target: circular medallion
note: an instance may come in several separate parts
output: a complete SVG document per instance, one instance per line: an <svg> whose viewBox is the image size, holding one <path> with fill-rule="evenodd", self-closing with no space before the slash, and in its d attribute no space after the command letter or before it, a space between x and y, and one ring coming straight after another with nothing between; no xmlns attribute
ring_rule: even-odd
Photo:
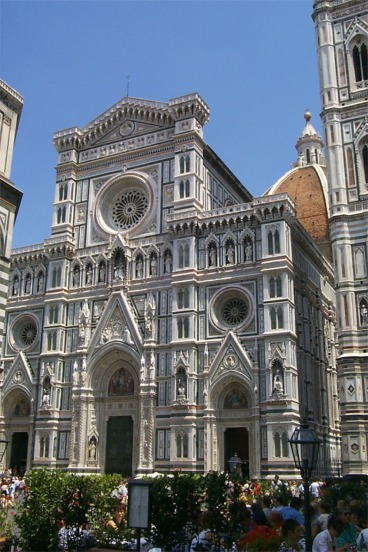
<svg viewBox="0 0 368 552"><path fill-rule="evenodd" d="M214 294L210 303L210 310L209 314L211 322L218 330L223 331L232 329L237 330L244 329L248 325L254 315L253 300L248 290L240 286L232 286L227 289L223 289Z"/></svg>
<svg viewBox="0 0 368 552"><path fill-rule="evenodd" d="M133 122L131 121L125 121L120 127L119 131L122 137L123 136L129 136L134 130L135 126Z"/></svg>
<svg viewBox="0 0 368 552"><path fill-rule="evenodd" d="M128 190L123 192L120 197L116 199L115 203L112 208L112 219L117 227L121 229L128 229L136 225L144 216L148 207L148 201L147 197L142 190Z"/></svg>
<svg viewBox="0 0 368 552"><path fill-rule="evenodd" d="M12 347L17 350L24 350L30 348L35 342L38 335L38 325L37 321L33 316L29 315L22 315L16 318L11 327L10 338Z"/></svg>

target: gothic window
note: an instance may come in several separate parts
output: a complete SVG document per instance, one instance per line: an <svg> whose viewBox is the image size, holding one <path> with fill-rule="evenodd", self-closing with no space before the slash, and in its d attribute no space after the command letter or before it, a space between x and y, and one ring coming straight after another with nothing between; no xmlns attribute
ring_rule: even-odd
<svg viewBox="0 0 368 552"><path fill-rule="evenodd" d="M56 350L57 338L57 332L55 331L51 331L53 332L49 332L47 338L47 348L49 351L54 350Z"/></svg>
<svg viewBox="0 0 368 552"><path fill-rule="evenodd" d="M365 144L362 151L362 155L363 171L363 175L365 183L368 184L368 145L366 144Z"/></svg>
<svg viewBox="0 0 368 552"><path fill-rule="evenodd" d="M49 324L53 324L58 323L58 320L59 308L56 304L56 306L50 306L49 311Z"/></svg>
<svg viewBox="0 0 368 552"><path fill-rule="evenodd" d="M268 254L270 255L280 253L280 235L278 229L274 229L276 230L269 230L268 235Z"/></svg>
<svg viewBox="0 0 368 552"><path fill-rule="evenodd" d="M270 297L278 297L282 296L282 283L281 276L277 276L276 278L272 277L270 278L269 283Z"/></svg>
<svg viewBox="0 0 368 552"><path fill-rule="evenodd" d="M189 197L190 195L190 183L188 179L184 180L186 181L181 180L179 186L179 194L181 199L185 197Z"/></svg>
<svg viewBox="0 0 368 552"><path fill-rule="evenodd" d="M57 211L57 224L64 223L66 218L66 207L64 206L62 207L60 207Z"/></svg>
<svg viewBox="0 0 368 552"><path fill-rule="evenodd" d="M179 339L188 338L189 336L189 318L187 317L183 317L178 319L177 325L178 333L178 337Z"/></svg>
<svg viewBox="0 0 368 552"><path fill-rule="evenodd" d="M59 201L65 200L67 199L68 189L68 185L65 183L59 185Z"/></svg>
<svg viewBox="0 0 368 552"><path fill-rule="evenodd" d="M176 449L177 455L176 453L177 458L188 458L188 435L186 432L182 432L177 435L176 440Z"/></svg>
<svg viewBox="0 0 368 552"><path fill-rule="evenodd" d="M185 244L180 244L179 247L179 268L183 268L189 266L189 246L186 242Z"/></svg>
<svg viewBox="0 0 368 552"><path fill-rule="evenodd" d="M366 269L365 250L361 247L357 247L354 251L354 260L355 274L356 278L364 278L366 275Z"/></svg>
<svg viewBox="0 0 368 552"><path fill-rule="evenodd" d="M183 288L178 290L178 309L188 308L189 306L189 289L187 288Z"/></svg>
<svg viewBox="0 0 368 552"><path fill-rule="evenodd" d="M310 164L311 160L310 151L308 147L306 150L306 160L307 164Z"/></svg>
<svg viewBox="0 0 368 552"><path fill-rule="evenodd" d="M180 156L180 174L191 171L190 170L190 157L188 153L187 155Z"/></svg>
<svg viewBox="0 0 368 552"><path fill-rule="evenodd" d="M69 450L70 436L70 432L68 431L60 431L58 437L58 452L57 457L60 459L64 459L69 458Z"/></svg>
<svg viewBox="0 0 368 552"><path fill-rule="evenodd" d="M354 168L352 149L349 146L346 151L347 164L348 184L350 187L355 185Z"/></svg>
<svg viewBox="0 0 368 552"><path fill-rule="evenodd" d="M275 450L274 456L277 458L287 458L288 456L288 436L286 431L279 430L275 432L274 437L274 452Z"/></svg>
<svg viewBox="0 0 368 552"><path fill-rule="evenodd" d="M40 457L44 457L45 445L45 439L46 438L42 437L40 439L40 446L39 455Z"/></svg>
<svg viewBox="0 0 368 552"><path fill-rule="evenodd" d="M52 274L52 287L59 287L61 283L61 267L59 266L55 266L57 267L53 267Z"/></svg>
<svg viewBox="0 0 368 552"><path fill-rule="evenodd" d="M352 49L354 67L355 81L358 82L365 80L368 80L368 65L367 46L360 38Z"/></svg>
<svg viewBox="0 0 368 552"><path fill-rule="evenodd" d="M283 311L281 307L272 307L270 311L271 330L272 329L279 329L283 328Z"/></svg>

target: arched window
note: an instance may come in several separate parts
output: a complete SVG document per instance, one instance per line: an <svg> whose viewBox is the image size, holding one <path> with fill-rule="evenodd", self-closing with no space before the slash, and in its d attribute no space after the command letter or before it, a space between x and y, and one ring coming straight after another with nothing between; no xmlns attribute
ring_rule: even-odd
<svg viewBox="0 0 368 552"><path fill-rule="evenodd" d="M275 432L274 437L274 454L275 458L287 458L288 456L288 436L286 431L285 431L280 430Z"/></svg>
<svg viewBox="0 0 368 552"><path fill-rule="evenodd" d="M186 179L185 184L185 197L189 197L190 195L190 183L188 179Z"/></svg>
<svg viewBox="0 0 368 552"><path fill-rule="evenodd" d="M365 144L362 151L362 157L363 169L363 173L364 179L366 184L368 184L368 145L366 144Z"/></svg>
<svg viewBox="0 0 368 552"><path fill-rule="evenodd" d="M52 273L52 287L59 287L61 283L61 267L57 266L59 267L54 267Z"/></svg>
<svg viewBox="0 0 368 552"><path fill-rule="evenodd" d="M283 311L282 307L272 307L270 311L270 315L271 329L279 329L283 328Z"/></svg>
<svg viewBox="0 0 368 552"><path fill-rule="evenodd" d="M184 198L184 194L185 190L184 189L184 182L185 181L181 180L179 186L179 195L181 199Z"/></svg>
<svg viewBox="0 0 368 552"><path fill-rule="evenodd" d="M268 234L268 254L271 255L274 253L274 248L273 235L271 231L269 231Z"/></svg>
<svg viewBox="0 0 368 552"><path fill-rule="evenodd" d="M44 457L45 451L45 438L43 437L41 437L40 442L40 446L39 455L40 457Z"/></svg>
<svg viewBox="0 0 368 552"><path fill-rule="evenodd" d="M183 268L189 266L189 246L186 242L186 244L180 244L179 247L179 268Z"/></svg>
<svg viewBox="0 0 368 552"><path fill-rule="evenodd" d="M280 253L280 235L278 230L276 229L274 233L274 252L277 253L275 254Z"/></svg>
<svg viewBox="0 0 368 552"><path fill-rule="evenodd" d="M281 276L278 276L276 279L276 296L278 297L282 296L282 281Z"/></svg>
<svg viewBox="0 0 368 552"><path fill-rule="evenodd" d="M358 82L368 79L368 66L367 45L359 39L359 42L354 46L353 51L353 60L355 77L355 81Z"/></svg>
<svg viewBox="0 0 368 552"><path fill-rule="evenodd" d="M309 165L311 161L310 151L308 147L306 150L306 161Z"/></svg>
<svg viewBox="0 0 368 552"><path fill-rule="evenodd" d="M275 280L272 276L269 281L269 290L270 296L271 298L275 297Z"/></svg>
<svg viewBox="0 0 368 552"><path fill-rule="evenodd" d="M177 458L188 458L188 436L186 432L185 433L181 433L177 435L176 440L176 453Z"/></svg>

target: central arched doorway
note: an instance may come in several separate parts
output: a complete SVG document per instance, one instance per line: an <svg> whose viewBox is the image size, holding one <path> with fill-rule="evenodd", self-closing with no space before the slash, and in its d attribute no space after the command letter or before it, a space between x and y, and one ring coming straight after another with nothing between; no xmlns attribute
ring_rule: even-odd
<svg viewBox="0 0 368 552"><path fill-rule="evenodd" d="M119 473L125 476L132 476L133 432L133 419L129 416L113 416L108 419L107 426L106 457L106 464L105 473L110 474Z"/></svg>
<svg viewBox="0 0 368 552"><path fill-rule="evenodd" d="M236 454L242 460L242 475L247 478L249 478L249 431L244 427L229 427L225 429L224 436L224 465L226 470L229 471L229 459Z"/></svg>

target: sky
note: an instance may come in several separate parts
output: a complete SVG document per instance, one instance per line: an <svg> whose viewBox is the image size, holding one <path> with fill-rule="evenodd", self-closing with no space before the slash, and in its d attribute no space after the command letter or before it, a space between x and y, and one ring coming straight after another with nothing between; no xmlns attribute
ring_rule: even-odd
<svg viewBox="0 0 368 552"><path fill-rule="evenodd" d="M50 237L56 176L57 153L53 146L53 133L71 127L82 128L127 95L134 97L165 102L177 96L198 92L210 109L210 120L204 128L204 139L243 184L255 197L259 196L283 175L297 159L295 144L304 126L304 111L311 109L312 123L321 134L320 105L315 32L312 18L313 0L0 0L0 78L17 91L25 100L15 146L11 180L24 194L14 230L13 248L39 243Z"/></svg>

